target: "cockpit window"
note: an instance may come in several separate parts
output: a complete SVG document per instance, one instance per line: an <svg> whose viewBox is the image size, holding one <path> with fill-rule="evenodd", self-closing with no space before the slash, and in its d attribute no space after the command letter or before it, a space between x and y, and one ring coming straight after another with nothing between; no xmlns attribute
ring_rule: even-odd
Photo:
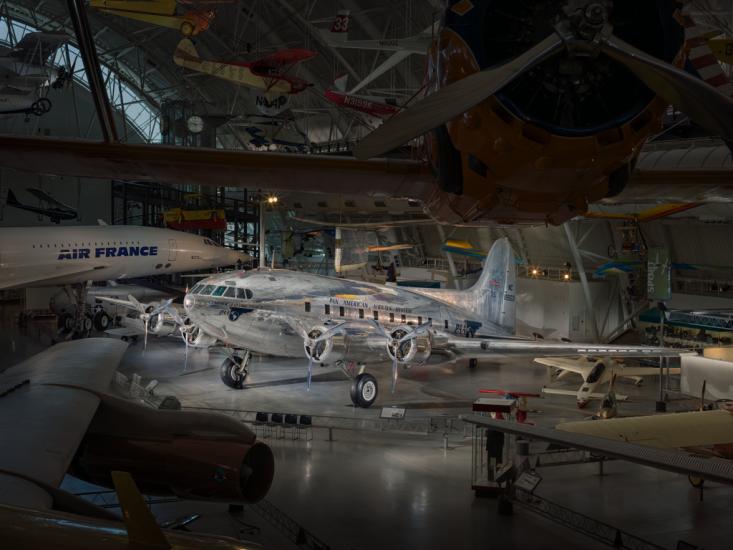
<svg viewBox="0 0 733 550"><path fill-rule="evenodd" d="M204 286L200 283L199 283L195 285L189 292L193 294L195 294Z"/></svg>
<svg viewBox="0 0 733 550"><path fill-rule="evenodd" d="M210 239L206 238L204 238L204 243L205 245L219 247L220 245Z"/></svg>
<svg viewBox="0 0 733 550"><path fill-rule="evenodd" d="M245 294L247 299L252 299L253 297L253 292L249 289L245 289Z"/></svg>
<svg viewBox="0 0 733 550"><path fill-rule="evenodd" d="M218 297L223 295L226 290L227 287L221 286L220 286L216 288L212 294L212 296Z"/></svg>
<svg viewBox="0 0 733 550"><path fill-rule="evenodd" d="M210 295L214 289L216 287L213 285L207 285L201 290L200 294L203 295Z"/></svg>
<svg viewBox="0 0 733 550"><path fill-rule="evenodd" d="M598 382L601 376L605 370L605 366L603 362L598 362L593 368L588 375L586 379L586 383L594 383Z"/></svg>
<svg viewBox="0 0 733 550"><path fill-rule="evenodd" d="M236 289L233 287L226 287L226 290L223 295L225 297L234 298L236 293L235 294Z"/></svg>

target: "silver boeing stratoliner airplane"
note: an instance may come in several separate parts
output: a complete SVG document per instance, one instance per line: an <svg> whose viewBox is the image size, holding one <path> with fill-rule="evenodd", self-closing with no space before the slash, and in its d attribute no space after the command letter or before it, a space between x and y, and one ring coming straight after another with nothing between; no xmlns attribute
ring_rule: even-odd
<svg viewBox="0 0 733 550"><path fill-rule="evenodd" d="M493 244L478 282L466 291L394 287L283 270L263 270L227 273L208 278L195 286L183 300L190 324L187 338L194 338L202 331L223 344L230 353L219 369L223 382L233 388L243 389L251 352L286 357L298 357L304 353L308 359L308 387L313 364L338 365L352 380L351 399L356 406L369 407L376 401L378 391L377 380L365 369L392 361L392 390L397 380L399 366L412 367L425 364L434 354L469 357L474 365L478 357L491 355L566 356L652 356L675 355L680 351L661 348L551 342L523 339L515 336L515 303L516 271L514 251L506 238Z"/></svg>

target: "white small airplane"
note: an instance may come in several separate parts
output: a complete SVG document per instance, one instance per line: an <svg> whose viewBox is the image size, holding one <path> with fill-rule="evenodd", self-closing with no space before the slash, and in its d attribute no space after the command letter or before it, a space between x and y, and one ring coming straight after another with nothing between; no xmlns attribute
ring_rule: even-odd
<svg viewBox="0 0 733 550"><path fill-rule="evenodd" d="M84 317L88 281L103 281L159 275L234 265L239 261L248 261L250 257L223 247L208 238L188 233L152 227L115 225L92 226L30 227L0 227L0 289L5 289L70 285L69 291L74 293L76 302L74 326L77 332L85 333L92 329L92 319Z"/></svg>
<svg viewBox="0 0 733 550"><path fill-rule="evenodd" d="M680 350L636 346L584 344L525 339L516 336L515 309L516 268L514 251L506 238L495 242L485 261L483 272L473 288L463 291L440 289L395 287L277 269L225 273L200 281L184 298L184 307L192 324L228 348L228 357L221 366L220 375L224 384L236 389L243 389L251 352L286 357L307 356L307 384L309 388L313 364L338 366L352 380L351 399L356 406L369 407L376 401L378 389L376 378L365 371L367 367L391 362L393 391L398 377L398 369L423 366L435 355L470 358L475 367L477 357L510 355L539 356L593 356L642 357L677 356Z"/></svg>
<svg viewBox="0 0 733 550"><path fill-rule="evenodd" d="M346 93L350 95L354 94L413 54L426 55L435 36L434 29L437 25L432 25L419 34L404 38L389 38L365 40L352 40L348 39L350 20L350 10L340 10L337 14L329 31L321 30L321 37L331 46L337 48L393 52L386 60L372 71L368 76Z"/></svg>
<svg viewBox="0 0 733 550"><path fill-rule="evenodd" d="M591 399L604 399L607 395L594 391L598 388L611 383L614 377L626 378L633 380L635 384L640 385L644 376L655 376L659 374L659 369L652 367L628 367L604 355L601 350L599 355L591 357L585 356L579 358L557 357L545 357L535 358L535 362L549 368L551 380L558 380L573 373L578 374L584 381L578 390L574 391L550 388L543 388L543 393L561 395L575 396L578 408L585 408ZM627 400L628 396L616 394L615 399L619 401ZM679 374L680 368L669 368L670 374Z"/></svg>
<svg viewBox="0 0 733 550"><path fill-rule="evenodd" d="M34 32L27 34L13 47L0 57L0 114L22 113L28 115L42 116L52 108L51 101L46 97L51 87L58 88L70 81L73 76L73 70L59 69L51 66L51 60L60 46L69 40L68 35L57 33Z"/></svg>

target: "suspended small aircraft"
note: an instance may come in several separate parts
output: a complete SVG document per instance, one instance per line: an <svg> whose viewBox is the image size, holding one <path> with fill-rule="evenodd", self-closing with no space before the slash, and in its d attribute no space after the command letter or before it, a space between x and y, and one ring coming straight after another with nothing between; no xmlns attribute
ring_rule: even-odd
<svg viewBox="0 0 733 550"><path fill-rule="evenodd" d="M89 5L97 10L121 17L149 23L163 27L180 30L181 34L187 37L197 35L208 29L215 16L215 11L210 9L202 9L203 6L222 3L230 3L234 0L192 0L188 1L180 0L90 0ZM178 9L179 4L191 6L196 8L179 14Z"/></svg>
<svg viewBox="0 0 733 550"><path fill-rule="evenodd" d="M13 47L0 57L0 114L10 114L19 113L40 116L50 111L52 104L47 95L51 88L58 88L73 79L73 69L55 68L50 64L58 48L70 39L67 35L58 33L32 32L27 34Z"/></svg>
<svg viewBox="0 0 733 550"><path fill-rule="evenodd" d="M74 220L79 218L77 210L57 200L41 189L33 188L26 188L27 192L33 195L40 201L46 205L45 207L37 207L21 203L16 197L14 192L9 188L6 203L7 205L15 208L32 212L47 217L54 223L58 224L62 220Z"/></svg>
<svg viewBox="0 0 733 550"><path fill-rule="evenodd" d="M678 350L637 346L581 344L524 339L515 336L516 265L513 250L507 239L500 239L492 246L478 282L468 291L395 287L277 269L226 273L201 281L184 298L184 307L193 326L225 345L228 356L220 367L220 377L228 387L243 389L251 352L286 357L307 356L307 384L310 388L313 364L338 366L353 381L350 393L354 405L367 408L375 402L378 392L377 379L365 369L387 362L392 364L392 388L394 392L400 368L420 367L437 355L471 358L472 365L477 358L495 355L653 357L679 354Z"/></svg>
<svg viewBox="0 0 733 550"><path fill-rule="evenodd" d="M346 92L346 86L348 75L344 75L334 80L334 87L326 90L323 95L327 100L341 107L364 113L370 116L378 118L386 118L397 114L401 108L394 99L375 96L354 95Z"/></svg>
<svg viewBox="0 0 733 550"><path fill-rule="evenodd" d="M316 52L303 49L288 49L279 51L258 60L249 62L232 62L202 59L199 55L193 43L188 39L183 39L179 43L174 53L174 62L179 66L210 75L245 86L270 93L274 95L283 94L298 94L313 84L288 74L295 66L316 56Z"/></svg>
<svg viewBox="0 0 733 550"><path fill-rule="evenodd" d="M578 391L573 391L544 387L542 393L560 395L575 396L578 408L585 408L591 400L605 399L606 394L596 392L597 388L611 383L614 378L627 378L633 380L635 384L640 385L644 376L659 376L659 369L652 367L629 367L600 354L600 356L584 356L577 359L560 357L543 357L535 358L535 362L550 369L550 377L552 381L559 380L573 373L577 374L584 380ZM625 401L629 396L615 394L615 400ZM680 368L669 368L670 374L679 374Z"/></svg>
<svg viewBox="0 0 733 550"><path fill-rule="evenodd" d="M406 197L421 201L432 219L451 224L530 223L561 223L587 211L590 203L625 193L614 201L634 202L642 196L661 202L698 202L727 200L730 195L730 164L681 171L671 181L664 168L648 167L641 173L633 172L647 138L660 132L663 113L671 103L712 134L733 142L733 100L693 74L681 69L685 31L674 18L676 3L665 0L634 2L623 0L569 0L531 5L511 0L449 0L442 28L428 52L428 96L403 110L362 141L355 150L358 160L335 156L295 155L140 145L40 137L0 136L0 165L26 171L66 175L223 186L240 186L304 192ZM269 78L255 75L249 67L201 60L185 41L179 50L194 69L205 65L213 74L253 76L257 87L293 86L277 69ZM363 160L392 150L427 134L422 160Z"/></svg>

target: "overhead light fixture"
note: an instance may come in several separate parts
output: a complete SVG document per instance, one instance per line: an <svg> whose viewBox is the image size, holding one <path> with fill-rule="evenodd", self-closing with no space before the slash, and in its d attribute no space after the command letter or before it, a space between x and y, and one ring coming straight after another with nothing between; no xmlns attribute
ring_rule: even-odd
<svg viewBox="0 0 733 550"><path fill-rule="evenodd" d="M272 205L277 204L279 199L278 198L277 196L271 195L273 196L268 196L266 199L267 204Z"/></svg>
<svg viewBox="0 0 733 550"><path fill-rule="evenodd" d="M539 275L539 270L537 268L533 268L531 271L531 275L535 277Z"/></svg>
<svg viewBox="0 0 733 550"><path fill-rule="evenodd" d="M569 281L571 278L571 277L570 273L564 273L563 278L565 281Z"/></svg>

